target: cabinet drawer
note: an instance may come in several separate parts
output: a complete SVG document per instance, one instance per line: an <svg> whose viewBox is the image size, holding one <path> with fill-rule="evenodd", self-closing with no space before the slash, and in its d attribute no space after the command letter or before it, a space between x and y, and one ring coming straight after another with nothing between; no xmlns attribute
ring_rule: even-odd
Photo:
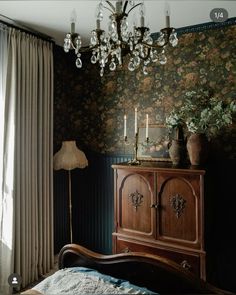
<svg viewBox="0 0 236 295"><path fill-rule="evenodd" d="M176 262L177 263L183 267L183 268L188 269L199 277L203 277L201 275L200 268L201 258L200 260L200 255L192 253L190 253L192 254L175 251L166 250L158 248L152 247L147 246L140 243L136 243L120 239L117 238L116 247L116 253L135 252L143 252L161 256L169 259Z"/></svg>

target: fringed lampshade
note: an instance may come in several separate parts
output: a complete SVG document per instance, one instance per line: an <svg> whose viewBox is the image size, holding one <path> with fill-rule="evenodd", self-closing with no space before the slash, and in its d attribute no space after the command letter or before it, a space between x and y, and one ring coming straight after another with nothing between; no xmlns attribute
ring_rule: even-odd
<svg viewBox="0 0 236 295"><path fill-rule="evenodd" d="M88 161L85 155L82 151L77 148L76 143L75 141L64 141L63 140L61 149L54 155L53 165L55 170L59 170L61 169L68 170L72 170L76 168L84 168L88 165Z"/></svg>

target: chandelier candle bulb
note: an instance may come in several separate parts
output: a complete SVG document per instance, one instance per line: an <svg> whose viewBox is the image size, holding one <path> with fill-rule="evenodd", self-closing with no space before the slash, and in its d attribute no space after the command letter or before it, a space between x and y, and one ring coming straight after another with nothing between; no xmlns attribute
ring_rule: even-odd
<svg viewBox="0 0 236 295"><path fill-rule="evenodd" d="M97 30L100 30L101 27L100 26L101 21L98 19L96 21Z"/></svg>
<svg viewBox="0 0 236 295"><path fill-rule="evenodd" d="M137 108L135 108L135 136L137 133Z"/></svg>
<svg viewBox="0 0 236 295"><path fill-rule="evenodd" d="M149 123L149 116L150 115L146 114L146 139L148 139L148 129L149 125L148 127Z"/></svg>
<svg viewBox="0 0 236 295"><path fill-rule="evenodd" d="M170 26L170 7L168 3L166 1L165 5L165 9L166 21L166 28L169 28Z"/></svg>
<svg viewBox="0 0 236 295"><path fill-rule="evenodd" d="M141 16L141 27L144 27L145 23L144 20L144 16Z"/></svg>
<svg viewBox="0 0 236 295"><path fill-rule="evenodd" d="M74 34L75 32L75 24L77 17L75 9L73 9L71 13L70 19L71 23L71 34Z"/></svg>
<svg viewBox="0 0 236 295"><path fill-rule="evenodd" d="M74 34L75 32L75 23L73 21L71 24L71 34Z"/></svg>

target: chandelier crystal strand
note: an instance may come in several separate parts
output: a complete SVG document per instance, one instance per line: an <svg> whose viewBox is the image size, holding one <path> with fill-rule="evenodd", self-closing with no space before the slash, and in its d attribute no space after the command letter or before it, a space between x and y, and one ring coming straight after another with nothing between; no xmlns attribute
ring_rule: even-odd
<svg viewBox="0 0 236 295"><path fill-rule="evenodd" d="M129 71L133 71L141 67L144 75L148 75L148 67L153 63L158 63L162 65L166 64L167 60L164 49L169 44L174 47L178 45L178 40L176 32L174 28L170 27L170 7L165 5L166 28L162 29L156 41L153 41L149 27L147 25L144 1L120 0L114 1L100 0L95 11L96 27L91 33L89 48L82 46L81 38L79 34L75 33L75 22L76 16L75 11L72 12L71 21L71 32L66 34L64 41L64 49L67 53L70 49L74 49L77 56L76 61L76 67L82 68L81 52L92 51L91 63L100 65L100 76L104 76L104 70L107 64L110 71L115 71L117 67L122 65L122 61L125 55L129 55L128 67ZM140 25L137 27L137 21L131 32L129 29L129 20L128 22L129 13L139 7ZM107 33L101 29L101 25L104 15L104 11L110 11Z"/></svg>

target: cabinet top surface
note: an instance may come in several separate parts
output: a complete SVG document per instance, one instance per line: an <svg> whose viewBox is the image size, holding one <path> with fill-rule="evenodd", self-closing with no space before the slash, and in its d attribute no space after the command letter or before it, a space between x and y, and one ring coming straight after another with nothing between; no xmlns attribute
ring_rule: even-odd
<svg viewBox="0 0 236 295"><path fill-rule="evenodd" d="M127 162L124 163L114 164L112 166L113 169L124 169L137 170L156 171L170 171L194 173L201 174L205 174L205 169L200 167L201 166L191 166L187 165L179 166L175 166L170 162L154 162L148 161L150 162L141 161L139 165L132 165Z"/></svg>

